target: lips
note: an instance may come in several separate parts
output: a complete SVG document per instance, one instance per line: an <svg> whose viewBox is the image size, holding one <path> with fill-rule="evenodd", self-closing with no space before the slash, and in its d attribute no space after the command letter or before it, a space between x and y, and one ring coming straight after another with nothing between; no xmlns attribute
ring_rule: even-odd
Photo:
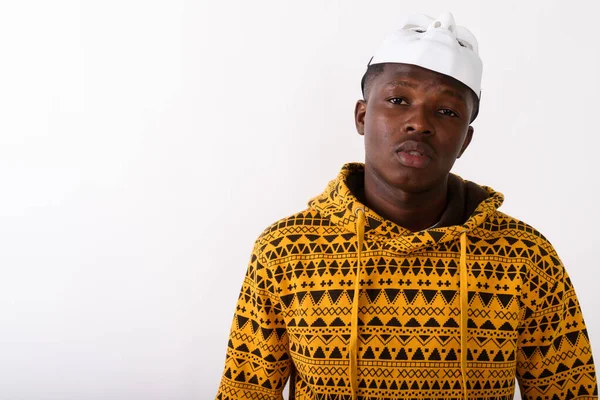
<svg viewBox="0 0 600 400"><path fill-rule="evenodd" d="M396 153L401 164L408 167L421 169L427 167L431 161L434 153L432 148L425 143L412 140L407 140L399 145L396 150Z"/></svg>

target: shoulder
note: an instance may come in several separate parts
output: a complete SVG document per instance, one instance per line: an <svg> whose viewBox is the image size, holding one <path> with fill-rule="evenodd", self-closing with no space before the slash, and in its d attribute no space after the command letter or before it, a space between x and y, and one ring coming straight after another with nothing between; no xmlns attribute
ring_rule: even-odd
<svg viewBox="0 0 600 400"><path fill-rule="evenodd" d="M498 210L486 221L484 228L489 231L493 232L497 232L503 236L513 236L519 238L525 238L529 240L541 243L544 242L549 243L548 239L537 229L525 221L518 219L503 212Z"/></svg>
<svg viewBox="0 0 600 400"><path fill-rule="evenodd" d="M264 228L255 241L255 250L259 251L266 261L272 261L278 258L293 255L303 250L298 247L311 240L312 235L316 237L323 234L323 230L332 225L328 218L324 218L319 212L313 208L307 208L276 220L270 223Z"/></svg>
<svg viewBox="0 0 600 400"><path fill-rule="evenodd" d="M502 254L506 257L513 259L518 262L519 260L530 267L530 272L534 271L549 280L560 279L564 273L564 267L552 243L537 229L526 222L499 211L497 211L480 227L483 231L484 240L492 241L498 246L503 248Z"/></svg>

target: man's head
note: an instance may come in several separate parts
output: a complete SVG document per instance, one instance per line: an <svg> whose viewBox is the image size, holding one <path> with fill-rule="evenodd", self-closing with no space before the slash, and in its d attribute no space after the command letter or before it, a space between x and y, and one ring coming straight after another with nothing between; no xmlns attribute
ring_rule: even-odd
<svg viewBox="0 0 600 400"><path fill-rule="evenodd" d="M452 14L446 13L436 20L425 15L412 15L401 28L385 39L371 60L361 83L364 98L358 101L355 108L355 121L358 133L365 136L365 163L372 173L387 184L411 192L422 192L444 183L454 163L468 147L474 131L470 124L478 114L482 66L478 55L477 40L466 29L455 25Z"/></svg>
<svg viewBox="0 0 600 400"><path fill-rule="evenodd" d="M384 64L383 71L372 79L368 86L367 100L358 100L355 110L355 120L357 131L365 137L365 162L369 168L389 184L409 192L421 192L443 183L457 158L465 151L471 140L473 132L470 122L475 106L475 102L470 89L450 77L415 65L396 63Z"/></svg>

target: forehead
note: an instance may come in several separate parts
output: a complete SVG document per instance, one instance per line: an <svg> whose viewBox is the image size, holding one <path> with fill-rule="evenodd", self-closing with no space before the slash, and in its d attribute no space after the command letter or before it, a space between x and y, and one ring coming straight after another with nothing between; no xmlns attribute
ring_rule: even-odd
<svg viewBox="0 0 600 400"><path fill-rule="evenodd" d="M376 84L381 90L391 86L407 86L415 88L434 88L439 91L443 91L460 98L464 101L468 103L470 98L470 89L464 84L451 77L416 65L395 63L385 63L383 72L375 78Z"/></svg>

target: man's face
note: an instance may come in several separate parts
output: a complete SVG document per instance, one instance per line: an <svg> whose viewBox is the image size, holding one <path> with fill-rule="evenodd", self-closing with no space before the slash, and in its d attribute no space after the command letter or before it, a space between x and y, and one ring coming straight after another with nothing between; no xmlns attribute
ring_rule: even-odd
<svg viewBox="0 0 600 400"><path fill-rule="evenodd" d="M355 110L355 121L358 133L365 136L365 164L387 184L409 192L424 192L444 182L455 161L466 149L472 137L473 129L469 124L474 105L469 88L447 76L414 65L390 63L385 65L385 71L372 80L366 101L358 100Z"/></svg>

